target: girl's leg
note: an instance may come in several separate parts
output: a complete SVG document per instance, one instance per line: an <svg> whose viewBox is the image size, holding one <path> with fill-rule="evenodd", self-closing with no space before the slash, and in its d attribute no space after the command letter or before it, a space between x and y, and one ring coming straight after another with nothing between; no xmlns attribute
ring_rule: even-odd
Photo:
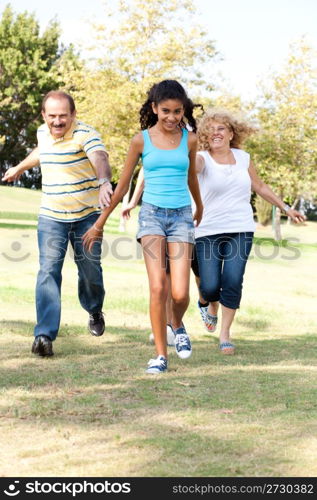
<svg viewBox="0 0 317 500"><path fill-rule="evenodd" d="M154 235L148 235L142 237L141 241L143 250L146 267L148 275L150 292L150 317L157 355L161 355L167 358L166 327L166 304L168 288L165 265L166 241L164 236Z"/></svg>
<svg viewBox="0 0 317 500"><path fill-rule="evenodd" d="M171 277L169 271L166 275L167 283L167 292L166 311L166 316L167 324L171 324L172 320L172 304L171 285Z"/></svg>
<svg viewBox="0 0 317 500"><path fill-rule="evenodd" d="M172 326L174 330L182 326L182 320L189 303L189 287L190 273L191 259L193 244L182 242L168 242L168 250L170 266L171 284L172 308Z"/></svg>
<svg viewBox="0 0 317 500"><path fill-rule="evenodd" d="M166 276L168 284L168 291L166 305L166 316L167 324L166 328L167 340L167 345L170 346L175 346L175 336L171 326L172 320L172 305L171 288L170 269L168 256L166 253Z"/></svg>

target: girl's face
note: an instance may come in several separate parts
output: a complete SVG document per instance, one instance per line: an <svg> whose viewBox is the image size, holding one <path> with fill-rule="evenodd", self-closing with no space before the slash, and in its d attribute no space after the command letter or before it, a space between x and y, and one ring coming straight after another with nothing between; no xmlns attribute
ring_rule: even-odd
<svg viewBox="0 0 317 500"><path fill-rule="evenodd" d="M226 147L230 147L230 142L233 137L233 133L229 127L223 123L212 120L210 123L209 132L209 142L212 150L216 150L220 148Z"/></svg>
<svg viewBox="0 0 317 500"><path fill-rule="evenodd" d="M152 103L152 108L154 113L157 114L158 119L158 123L167 131L172 131L178 126L182 119L184 115L184 108L183 104L180 100L176 99L168 99L157 103L159 104Z"/></svg>

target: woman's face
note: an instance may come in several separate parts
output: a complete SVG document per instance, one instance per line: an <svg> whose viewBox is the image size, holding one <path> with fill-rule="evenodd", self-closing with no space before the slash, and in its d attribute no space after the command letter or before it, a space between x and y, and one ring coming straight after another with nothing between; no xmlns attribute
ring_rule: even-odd
<svg viewBox="0 0 317 500"><path fill-rule="evenodd" d="M183 104L180 100L176 99L169 99L159 102L156 106L153 102L152 106L153 112L158 116L158 121L163 128L167 131L172 131L178 126L182 119L184 115L184 108Z"/></svg>
<svg viewBox="0 0 317 500"><path fill-rule="evenodd" d="M216 121L212 120L210 123L209 132L209 142L211 150L215 150L222 149L230 147L230 142L233 137L233 132L223 123Z"/></svg>

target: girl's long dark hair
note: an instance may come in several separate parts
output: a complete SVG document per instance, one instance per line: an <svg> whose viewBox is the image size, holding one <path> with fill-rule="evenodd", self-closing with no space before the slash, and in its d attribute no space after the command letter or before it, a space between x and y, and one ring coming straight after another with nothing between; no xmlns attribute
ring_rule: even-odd
<svg viewBox="0 0 317 500"><path fill-rule="evenodd" d="M149 90L147 94L148 95L147 99L142 106L140 110L140 123L142 131L155 125L158 120L157 116L152 109L152 102L156 105L165 100L172 99L176 99L181 101L184 107L184 115L191 129L196 132L197 128L196 121L193 115L193 111L195 107L200 107L203 111L203 106L200 104L194 104L188 96L182 85L175 80L165 80L153 85ZM183 118L179 125L183 128L187 127Z"/></svg>

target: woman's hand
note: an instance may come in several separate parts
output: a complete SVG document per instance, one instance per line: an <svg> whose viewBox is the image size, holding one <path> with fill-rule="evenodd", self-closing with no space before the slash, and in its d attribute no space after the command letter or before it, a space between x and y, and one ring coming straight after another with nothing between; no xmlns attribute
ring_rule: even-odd
<svg viewBox="0 0 317 500"><path fill-rule="evenodd" d="M307 217L298 211L291 208L285 212L287 216L291 218L291 219L294 223L298 223L305 222L306 218Z"/></svg>
<svg viewBox="0 0 317 500"><path fill-rule="evenodd" d="M135 208L135 205L133 203L129 202L127 206L121 211L121 215L124 219L128 220L130 217L131 216L130 211Z"/></svg>
<svg viewBox="0 0 317 500"><path fill-rule="evenodd" d="M90 252L91 252L93 246L95 242L102 242L103 236L103 229L100 229L94 224L90 229L86 231L86 233L82 236L83 244L84 248Z"/></svg>

